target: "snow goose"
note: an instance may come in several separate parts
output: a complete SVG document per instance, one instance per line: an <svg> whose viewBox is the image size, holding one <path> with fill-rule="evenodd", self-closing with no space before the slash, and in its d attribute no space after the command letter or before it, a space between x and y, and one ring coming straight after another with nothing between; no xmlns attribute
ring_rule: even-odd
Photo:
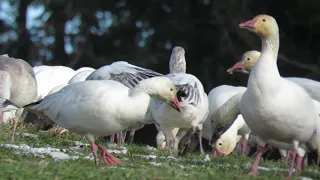
<svg viewBox="0 0 320 180"><path fill-rule="evenodd" d="M14 110L16 113L13 119L13 124L12 135L10 140L11 144L14 140L14 136L19 117L21 110L22 112L22 107L34 101L36 97L37 93L37 84L34 73L31 66L25 61L21 59L12 58L7 55L0 55L0 77L1 81L0 90L0 111L1 113L10 111Z"/></svg>
<svg viewBox="0 0 320 180"><path fill-rule="evenodd" d="M258 145L258 153L251 169L249 175L254 175L258 174L258 165L264 150L266 142L273 145L270 141L276 141L281 143L281 149L293 149L293 158L291 159L288 178L291 178L296 154L305 151L299 146L310 141L310 140L319 142L318 134L319 126L319 116L312 100L306 91L298 85L281 77L276 64L277 60L279 45L279 31L277 23L273 17L266 15L258 15L253 19L240 24L239 27L246 29L260 36L262 42L261 55L250 73L246 92L242 96L240 103L240 111L248 126L257 137Z"/></svg>
<svg viewBox="0 0 320 180"><path fill-rule="evenodd" d="M151 111L154 118L157 123L160 124L162 130L166 138L166 145L171 155L173 153L172 148L176 147L175 144L175 140L172 133L172 128L188 128L193 127L194 131L196 127L199 131L199 135L200 149L201 154L205 154L202 147L202 133L203 123L206 119L209 113L208 97L204 90L202 83L194 76L190 74L186 74L185 50L181 47L178 46L173 48L169 63L170 73L172 73L165 76L172 80L178 89L178 95L179 99L182 109L182 113L178 113L172 110L167 104L160 101L156 99L152 99L151 106Z"/></svg>
<svg viewBox="0 0 320 180"><path fill-rule="evenodd" d="M249 74L251 70L256 63L261 54L259 51L251 50L253 51L248 51L244 53L240 61L236 63L233 67L229 68L227 71L232 74L232 72L240 72ZM319 93L320 86L320 82L313 80L305 78L293 77L286 77L284 78L295 83L299 85L305 89L308 92L312 99L316 100L320 102L320 91Z"/></svg>
<svg viewBox="0 0 320 180"><path fill-rule="evenodd" d="M114 80L123 84L131 89L135 87L139 82L140 81L149 78L157 76L162 76L162 74L156 72L151 70L133 65L128 63L124 61L118 61L108 65L104 66L98 69L91 74L85 79L88 80ZM124 145L124 139L123 132L120 132L117 136L118 144L122 146ZM153 118L150 112L148 110L148 116L146 116L146 122L144 123L154 123ZM132 140L135 132L135 131L139 129L134 129L143 127L142 124L141 126L131 127L128 128L131 129L130 135ZM115 142L114 141L114 136L113 134L110 138L111 143Z"/></svg>
<svg viewBox="0 0 320 180"><path fill-rule="evenodd" d="M151 97L160 99L170 105L170 107L181 113L181 108L178 100L176 96L178 90L170 79L163 77L154 77L140 81L138 85L131 89L118 82L110 80L93 80L80 82L68 85L58 92L48 95L41 101L31 104L26 107L43 113L54 121L58 125L75 133L85 136L90 143L96 165L98 165L97 152L97 147L101 150L104 164L115 165L121 164L121 161L114 157L109 153L100 145L95 143L94 136L108 136L122 131L139 121L144 121L148 111Z"/></svg>
<svg viewBox="0 0 320 180"><path fill-rule="evenodd" d="M246 91L245 87L238 86L238 87L227 85L221 85L211 90L208 96L209 102L209 109L210 113L204 125L204 134L206 134L208 140L210 141L213 148L213 155L216 156L224 155L225 156L232 152L235 147L236 143L241 139L241 145L242 153L246 152L245 151L246 145L246 141L248 140L251 130L247 127L241 115L242 114L234 116L234 111L238 111L238 101L242 98L238 94L242 95ZM216 129L219 129L219 123L225 121L231 117L233 124L222 134L216 134L215 135ZM228 143L230 139L235 143ZM223 131L220 129L219 133Z"/></svg>
<svg viewBox="0 0 320 180"><path fill-rule="evenodd" d="M162 132L159 124L155 123L155 125L158 131L156 138L156 140L157 148L161 150L164 150L166 146L166 140L164 135L163 132ZM179 128L173 128L172 131L173 136L176 137L177 134L179 130Z"/></svg>

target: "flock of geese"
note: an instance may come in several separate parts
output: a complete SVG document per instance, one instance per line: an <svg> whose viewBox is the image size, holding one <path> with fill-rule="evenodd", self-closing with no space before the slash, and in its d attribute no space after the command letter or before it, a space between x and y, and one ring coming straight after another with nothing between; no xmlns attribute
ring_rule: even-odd
<svg viewBox="0 0 320 180"><path fill-rule="evenodd" d="M268 15L259 15L251 20L239 24L240 28L251 31L261 38L262 45L261 52L255 51L249 51L243 54L242 59L227 71L231 73L236 71L250 74L247 87L238 87L227 85L221 85L211 90L207 96L202 84L197 77L186 72L185 50L181 47L177 46L173 48L169 64L170 73L165 75L121 61L115 62L97 69L86 67L75 70L62 66L40 66L32 67L23 60L10 57L6 55L0 56L0 110L2 114L2 122L12 116L13 122L11 143L14 141L14 135L18 119L28 111L35 113L41 120L40 127L57 126L83 136L89 141L96 165L98 165L98 159L97 150L100 149L103 162L108 165L119 165L123 162L108 152L106 148L95 142L95 136L110 136L110 142L114 142L116 136L119 145L123 146L128 131L128 142L132 144L135 131L142 128L146 124L155 124L158 131L156 138L157 148L168 150L171 155L178 153L182 154L187 147L192 145L191 136L198 135L197 141L200 145L200 153L204 154L202 143L202 137L208 140L213 150L213 156L226 156L233 152L238 142L241 142L241 153L245 152L248 139L251 134L255 136L258 147L256 158L248 175L258 175L258 164L267 147L278 148L283 157L290 156L290 165L288 179L292 176L294 165L297 173L303 169L303 159L307 153L315 151L319 154L317 164L320 160L320 103L319 82L303 78L284 78L280 76L277 65L277 59L279 47L279 32L278 25L275 19Z"/></svg>

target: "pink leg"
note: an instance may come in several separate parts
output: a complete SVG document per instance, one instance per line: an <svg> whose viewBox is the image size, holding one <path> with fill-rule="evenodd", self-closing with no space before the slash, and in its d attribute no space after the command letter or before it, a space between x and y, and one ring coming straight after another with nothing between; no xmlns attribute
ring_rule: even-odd
<svg viewBox="0 0 320 180"><path fill-rule="evenodd" d="M251 169L251 170L248 175L250 176L254 176L258 174L258 166L261 158L264 152L264 147L259 145L258 146L258 153Z"/></svg>
<svg viewBox="0 0 320 180"><path fill-rule="evenodd" d="M113 145L114 141L114 135L111 135L110 138L110 143L112 143Z"/></svg>
<svg viewBox="0 0 320 180"><path fill-rule="evenodd" d="M15 133L19 118L15 116L13 119L13 124L12 135L10 141L10 143L13 143L14 141L14 137Z"/></svg>
<svg viewBox="0 0 320 180"><path fill-rule="evenodd" d="M113 156L108 152L107 151L105 148L98 144L96 144L97 146L101 151L101 155L105 164L107 165L111 165L114 166L122 164L122 161L117 158Z"/></svg>
<svg viewBox="0 0 320 180"><path fill-rule="evenodd" d="M94 142L90 142L92 153L93 153L96 166L98 166L97 151L97 147L95 143Z"/></svg>
<svg viewBox="0 0 320 180"><path fill-rule="evenodd" d="M298 173L300 173L302 169L302 165L304 157L301 157L297 156L296 159L296 173L300 172Z"/></svg>
<svg viewBox="0 0 320 180"><path fill-rule="evenodd" d="M0 123L3 123L3 113L1 113L0 118Z"/></svg>
<svg viewBox="0 0 320 180"><path fill-rule="evenodd" d="M246 141L242 141L241 144L241 154L244 155L245 154L246 146L246 144L247 146Z"/></svg>
<svg viewBox="0 0 320 180"><path fill-rule="evenodd" d="M290 166L288 176L286 179L289 180L287 179L291 179L294 165L294 163L296 156L296 150L293 150L291 154L290 152L290 159L291 157L290 162Z"/></svg>

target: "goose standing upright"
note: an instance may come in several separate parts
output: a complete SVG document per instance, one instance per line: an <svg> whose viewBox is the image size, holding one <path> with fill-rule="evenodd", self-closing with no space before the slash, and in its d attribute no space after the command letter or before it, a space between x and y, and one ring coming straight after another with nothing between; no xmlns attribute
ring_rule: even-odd
<svg viewBox="0 0 320 180"><path fill-rule="evenodd" d="M277 22L273 17L266 15L258 15L253 19L240 24L240 28L246 29L260 36L262 42L261 55L257 63L253 68L250 74L246 91L243 95L240 102L240 111L252 133L257 134L258 146L258 153L251 169L249 175L254 175L258 174L258 165L264 150L266 142L276 141L293 150L293 158L291 159L288 178L291 178L296 154L304 154L304 150L299 146L310 141L319 142L319 128L318 113L312 100L306 91L296 84L281 77L276 65L279 47L279 31ZM293 112L299 112L298 114Z"/></svg>
<svg viewBox="0 0 320 180"><path fill-rule="evenodd" d="M37 95L37 84L35 76L31 66L25 61L21 59L12 58L7 55L0 55L0 80L1 78L0 85L0 110L1 114L12 110L16 110L16 114L13 119L12 135L10 140L11 144L14 140L14 136L19 117L19 113L20 113L19 109L28 104L33 102Z"/></svg>
<svg viewBox="0 0 320 180"><path fill-rule="evenodd" d="M200 149L201 154L204 154L202 143L202 135L203 123L206 119L209 113L208 97L204 90L202 83L194 76L190 74L185 74L186 70L185 51L182 47L177 46L173 48L169 64L170 74L165 76L171 79L179 90L178 95L180 97L179 101L181 105L182 109L182 113L177 113L170 108L164 103L152 98L151 107L152 114L155 120L160 126L165 136L166 140L166 145L171 155L173 153L172 148L176 149L176 144L172 132L172 128L188 128L193 127L195 132L196 127L199 131L199 135Z"/></svg>
<svg viewBox="0 0 320 180"><path fill-rule="evenodd" d="M43 113L50 118L58 125L78 134L85 136L90 143L92 152L95 160L95 164L98 165L97 152L97 147L101 150L104 163L110 165L117 165L122 164L120 160L112 156L105 148L100 145L95 143L94 136L106 136L120 132L137 122L145 120L150 102L151 97L158 98L170 105L170 107L180 112L181 108L176 96L177 90L174 84L170 79L163 77L154 77L140 81L132 90L118 82L110 80L96 80L80 82L68 85L57 92L46 96L43 100L36 103L29 104L27 108Z"/></svg>

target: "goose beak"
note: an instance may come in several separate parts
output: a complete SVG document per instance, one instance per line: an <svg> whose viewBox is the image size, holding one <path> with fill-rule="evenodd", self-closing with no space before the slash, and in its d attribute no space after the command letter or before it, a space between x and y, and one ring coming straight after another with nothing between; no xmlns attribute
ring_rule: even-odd
<svg viewBox="0 0 320 180"><path fill-rule="evenodd" d="M182 110L179 102L177 97L176 96L173 100L169 101L169 105L179 112L182 112Z"/></svg>
<svg viewBox="0 0 320 180"><path fill-rule="evenodd" d="M227 156L227 154L219 151L218 150L214 150L212 154L214 158L215 157L217 157L224 156L222 157Z"/></svg>
<svg viewBox="0 0 320 180"><path fill-rule="evenodd" d="M239 24L239 27L242 28L247 29L252 31L255 30L255 24L257 20L258 19L253 19L248 21L247 21Z"/></svg>
<svg viewBox="0 0 320 180"><path fill-rule="evenodd" d="M231 74L235 71L236 72L243 72L244 71L243 67L243 63L244 62L240 61L238 62L233 66L226 71L230 74Z"/></svg>

